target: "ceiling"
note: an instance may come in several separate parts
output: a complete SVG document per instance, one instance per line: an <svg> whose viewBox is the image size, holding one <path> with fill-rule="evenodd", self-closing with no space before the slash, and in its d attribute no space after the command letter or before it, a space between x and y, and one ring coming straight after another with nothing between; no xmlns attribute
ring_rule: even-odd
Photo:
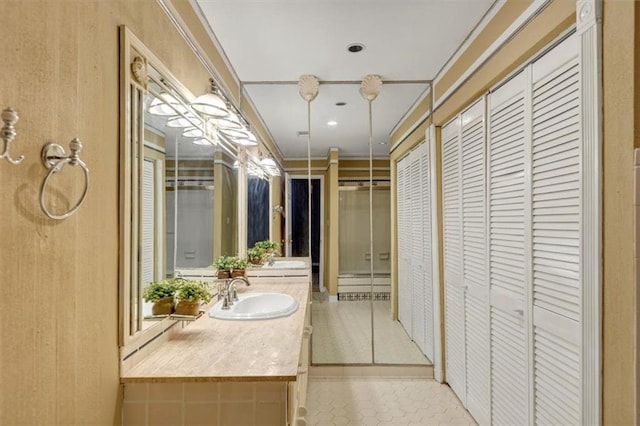
<svg viewBox="0 0 640 426"><path fill-rule="evenodd" d="M359 82L366 74L379 74L385 82L378 97L373 103L373 153L375 157L386 157L389 153L389 136L394 127L426 89L435 76L491 6L494 0L256 0L196 0L203 18L207 22L251 100L257 109L285 158L307 158L307 136L299 136L298 132L307 130L307 104L300 96L295 82L304 74L313 74L322 82L318 96L311 104L311 157L325 157L332 146L340 149L340 157L368 157L369 151L368 105L359 93L359 84L330 84L330 82ZM347 46L352 43L363 43L366 49L357 53L347 52ZM336 106L336 102L346 102L346 106ZM330 120L336 121L338 125L328 126Z"/></svg>

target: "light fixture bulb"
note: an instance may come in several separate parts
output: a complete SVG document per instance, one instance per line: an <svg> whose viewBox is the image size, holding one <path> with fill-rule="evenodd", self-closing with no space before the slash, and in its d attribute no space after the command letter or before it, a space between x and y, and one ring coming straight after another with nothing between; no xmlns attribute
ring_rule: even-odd
<svg viewBox="0 0 640 426"><path fill-rule="evenodd" d="M172 95L165 92L156 97L153 99L149 106L148 111L150 114L160 116L174 116L187 113L187 108L183 105Z"/></svg>
<svg viewBox="0 0 640 426"><path fill-rule="evenodd" d="M220 118L217 120L218 128L221 129L243 129L244 127L236 113L230 110L227 117Z"/></svg>
<svg viewBox="0 0 640 426"><path fill-rule="evenodd" d="M187 114L187 118L181 116L173 117L168 120L166 124L167 127L178 128L180 127L184 128L188 127L192 127L196 125L198 126L202 124L202 120L196 116L192 114Z"/></svg>
<svg viewBox="0 0 640 426"><path fill-rule="evenodd" d="M246 131L246 135L247 136L243 137L234 138L234 142L240 145L245 146L257 146L258 144L257 138L255 136L251 131ZM221 130L222 133L225 130Z"/></svg>
<svg viewBox="0 0 640 426"><path fill-rule="evenodd" d="M274 160L270 157L264 157L260 162L260 164L264 167L268 167L268 168L277 166Z"/></svg>
<svg viewBox="0 0 640 426"><path fill-rule="evenodd" d="M194 127L188 127L190 128L185 128L182 134L184 137L195 138L203 138L205 137L204 133L201 129Z"/></svg>
<svg viewBox="0 0 640 426"><path fill-rule="evenodd" d="M246 131L242 129L225 129L219 128L218 131L223 135L231 139L235 142L238 142L235 140L245 139L248 137Z"/></svg>
<svg viewBox="0 0 640 426"><path fill-rule="evenodd" d="M331 127L334 127L338 125L337 121L333 120L331 120L327 122L327 125Z"/></svg>
<svg viewBox="0 0 640 426"><path fill-rule="evenodd" d="M218 89L213 79L210 79L211 88L209 92L200 96L193 101L191 105L196 111L213 118L222 118L228 116L229 112L225 101L218 91Z"/></svg>
<svg viewBox="0 0 640 426"><path fill-rule="evenodd" d="M194 144L204 146L209 146L214 145L211 141L205 138L200 138L192 140L193 145Z"/></svg>

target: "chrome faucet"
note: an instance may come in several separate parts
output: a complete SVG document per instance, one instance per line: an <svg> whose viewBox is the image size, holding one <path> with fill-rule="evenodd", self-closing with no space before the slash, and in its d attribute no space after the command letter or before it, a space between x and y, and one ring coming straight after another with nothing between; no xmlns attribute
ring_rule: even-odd
<svg viewBox="0 0 640 426"><path fill-rule="evenodd" d="M244 282L246 286L251 286L247 278L242 276L240 277L235 277L231 279L225 281L224 288L222 292L222 297L224 298L221 309L226 310L230 309L234 302L239 300L237 295L236 282L239 281Z"/></svg>
<svg viewBox="0 0 640 426"><path fill-rule="evenodd" d="M276 253L274 252L270 253L269 252L266 256L266 259L268 266L272 266L274 265Z"/></svg>

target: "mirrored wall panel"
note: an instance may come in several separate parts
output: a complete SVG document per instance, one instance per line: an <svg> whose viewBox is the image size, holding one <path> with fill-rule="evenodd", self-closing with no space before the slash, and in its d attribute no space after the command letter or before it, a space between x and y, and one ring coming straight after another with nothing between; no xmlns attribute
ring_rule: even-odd
<svg viewBox="0 0 640 426"><path fill-rule="evenodd" d="M430 363L398 320L393 319L390 270L391 260L391 209L390 186L388 181L375 181L370 199L369 182L356 182L341 182L339 189L339 265L337 301L329 301L327 297L315 296L316 302L312 305L314 326L312 353L313 364L397 364L424 365ZM373 217L373 252L371 251L369 221L371 203Z"/></svg>

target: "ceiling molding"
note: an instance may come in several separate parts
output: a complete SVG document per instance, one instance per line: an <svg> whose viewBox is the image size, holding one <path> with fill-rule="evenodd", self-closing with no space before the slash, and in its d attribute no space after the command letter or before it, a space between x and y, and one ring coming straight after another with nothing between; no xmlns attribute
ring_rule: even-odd
<svg viewBox="0 0 640 426"><path fill-rule="evenodd" d="M444 103L475 73L496 53L513 37L553 1L551 0L534 0L532 4L495 40L453 84L437 99L432 109L435 111ZM435 80L433 85L437 85L438 80Z"/></svg>
<svg viewBox="0 0 640 426"><path fill-rule="evenodd" d="M298 81L284 80L267 80L263 81L244 81L241 83L245 86L250 85L298 85ZM319 80L319 85L360 85L363 80ZM394 84L430 84L431 80L418 79L412 80L384 80L383 78L382 82L387 85Z"/></svg>
<svg viewBox="0 0 640 426"><path fill-rule="evenodd" d="M391 146L390 150L390 154L394 152L395 149L399 146L419 127L430 117L432 110L433 109L429 108L399 139Z"/></svg>
<svg viewBox="0 0 640 426"><path fill-rule="evenodd" d="M392 129L389 134L391 136L403 123L419 106L428 96L430 96L433 90L433 86L432 81L429 81L429 85L420 95L414 103L400 119Z"/></svg>
<svg viewBox="0 0 640 426"><path fill-rule="evenodd" d="M194 53L214 79L216 83L221 89L226 97L237 107L234 102L238 94L233 92L219 73L206 54L204 50L179 14L171 2L171 0L156 0L161 8L169 18L174 26L187 43ZM238 84L237 76L231 67L229 71ZM224 52L220 52L223 59L227 63Z"/></svg>
<svg viewBox="0 0 640 426"><path fill-rule="evenodd" d="M506 0L496 0L489 9L472 30L450 58L445 63L441 69L436 74L433 79L435 85L441 78L457 61L466 51L484 29L491 21L506 2Z"/></svg>

